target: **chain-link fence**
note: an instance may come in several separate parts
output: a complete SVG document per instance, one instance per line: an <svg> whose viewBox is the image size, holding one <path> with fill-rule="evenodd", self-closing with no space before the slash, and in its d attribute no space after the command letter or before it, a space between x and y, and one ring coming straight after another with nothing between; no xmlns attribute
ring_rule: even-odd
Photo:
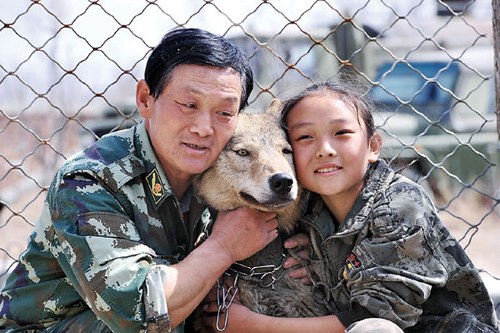
<svg viewBox="0 0 500 333"><path fill-rule="evenodd" d="M379 107L377 121L384 138L384 156L396 167L428 188L435 200L441 216L486 277L500 277L500 265L494 250L500 229L499 185L499 145L496 127L491 3L487 1L385 0L317 1L307 0L196 0L175 2L166 0L91 0L85 1L18 0L0 2L0 200L0 285L25 245L27 237L38 216L49 183L57 167L68 157L106 132L125 127L139 120L135 106L135 84L141 78L146 59L165 32L177 26L200 27L235 40L250 57L256 78L256 88L251 97L251 108L258 109L265 107L273 97L286 98L313 81L354 77L366 84L367 90Z"/></svg>

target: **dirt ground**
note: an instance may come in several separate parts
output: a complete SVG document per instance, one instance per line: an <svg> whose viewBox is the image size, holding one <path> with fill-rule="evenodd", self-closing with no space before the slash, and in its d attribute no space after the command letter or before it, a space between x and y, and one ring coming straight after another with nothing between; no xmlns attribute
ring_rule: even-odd
<svg viewBox="0 0 500 333"><path fill-rule="evenodd" d="M482 269L499 278L500 278L500 261L496 250L499 245L500 227L500 222L499 209L493 210L491 206L483 205L474 196L466 197L452 203L447 211L442 211L440 215L452 234L459 240L461 245L465 248L466 252L478 268Z"/></svg>

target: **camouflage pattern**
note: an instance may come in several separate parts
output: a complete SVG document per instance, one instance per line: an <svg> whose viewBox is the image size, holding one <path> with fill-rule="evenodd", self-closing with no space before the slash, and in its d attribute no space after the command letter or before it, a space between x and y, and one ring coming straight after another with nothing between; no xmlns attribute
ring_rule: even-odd
<svg viewBox="0 0 500 333"><path fill-rule="evenodd" d="M406 332L498 332L498 324L492 301L476 269L459 244L451 235L438 216L430 198L420 186L403 176L394 173L383 161L378 161L367 173L366 184L344 222L337 227L326 207L318 196L312 195L305 216L300 225L311 233L314 262L321 278L330 286L330 294L335 312L345 326L369 317L383 318L395 323Z"/></svg>
<svg viewBox="0 0 500 333"><path fill-rule="evenodd" d="M49 189L42 214L30 237L27 249L21 256L17 266L9 277L0 297L0 328L41 333L46 327L66 326L65 322L85 313L89 314L89 309L114 332L184 332L183 326L171 331L167 304L162 283L168 278L165 266L180 261L192 250L196 241L208 230L211 220L209 211L190 196L180 204L174 196L151 145L143 122L129 129L103 137L93 145L68 160L58 171ZM189 212L189 223L183 223L183 213ZM96 317L89 316L89 325L95 325Z"/></svg>

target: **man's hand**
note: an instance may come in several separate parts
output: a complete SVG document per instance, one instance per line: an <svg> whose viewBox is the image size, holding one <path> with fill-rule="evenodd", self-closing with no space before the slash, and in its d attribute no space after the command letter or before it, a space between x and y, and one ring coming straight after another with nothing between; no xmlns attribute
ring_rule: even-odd
<svg viewBox="0 0 500 333"><path fill-rule="evenodd" d="M287 239L284 243L284 247L288 249L293 249L298 256L306 261L309 259L309 252L308 252L310 241L309 237L305 234L299 233ZM306 285L310 285L311 281L306 269L303 265L303 262L302 262L291 256L290 256L283 265L285 269L288 269L288 275L293 278L300 279L302 283Z"/></svg>
<svg viewBox="0 0 500 333"><path fill-rule="evenodd" d="M242 260L261 250L278 236L276 214L242 207L232 211L220 212L214 225L210 238L216 240L223 249L230 255L233 262Z"/></svg>

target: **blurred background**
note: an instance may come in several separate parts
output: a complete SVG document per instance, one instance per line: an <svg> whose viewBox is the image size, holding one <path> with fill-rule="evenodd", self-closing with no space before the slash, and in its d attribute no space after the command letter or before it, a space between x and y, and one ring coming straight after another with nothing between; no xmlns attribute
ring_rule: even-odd
<svg viewBox="0 0 500 333"><path fill-rule="evenodd" d="M106 133L130 126L140 120L135 104L135 84L142 78L147 57L166 32L178 26L202 28L225 36L237 42L250 58L256 80L249 107L255 111L263 110L273 97L286 98L313 82L321 80L355 78L366 86L366 93L375 100L377 125L384 138L384 158L394 167L423 185L433 197L442 218L479 268L493 293L499 297L500 262L495 250L500 232L500 158L495 101L492 2L487 0L352 0L348 1L320 0L194 0L180 1L158 0L18 0L0 2L0 95L0 288L17 259L38 216L49 184L57 168L67 158Z"/></svg>

